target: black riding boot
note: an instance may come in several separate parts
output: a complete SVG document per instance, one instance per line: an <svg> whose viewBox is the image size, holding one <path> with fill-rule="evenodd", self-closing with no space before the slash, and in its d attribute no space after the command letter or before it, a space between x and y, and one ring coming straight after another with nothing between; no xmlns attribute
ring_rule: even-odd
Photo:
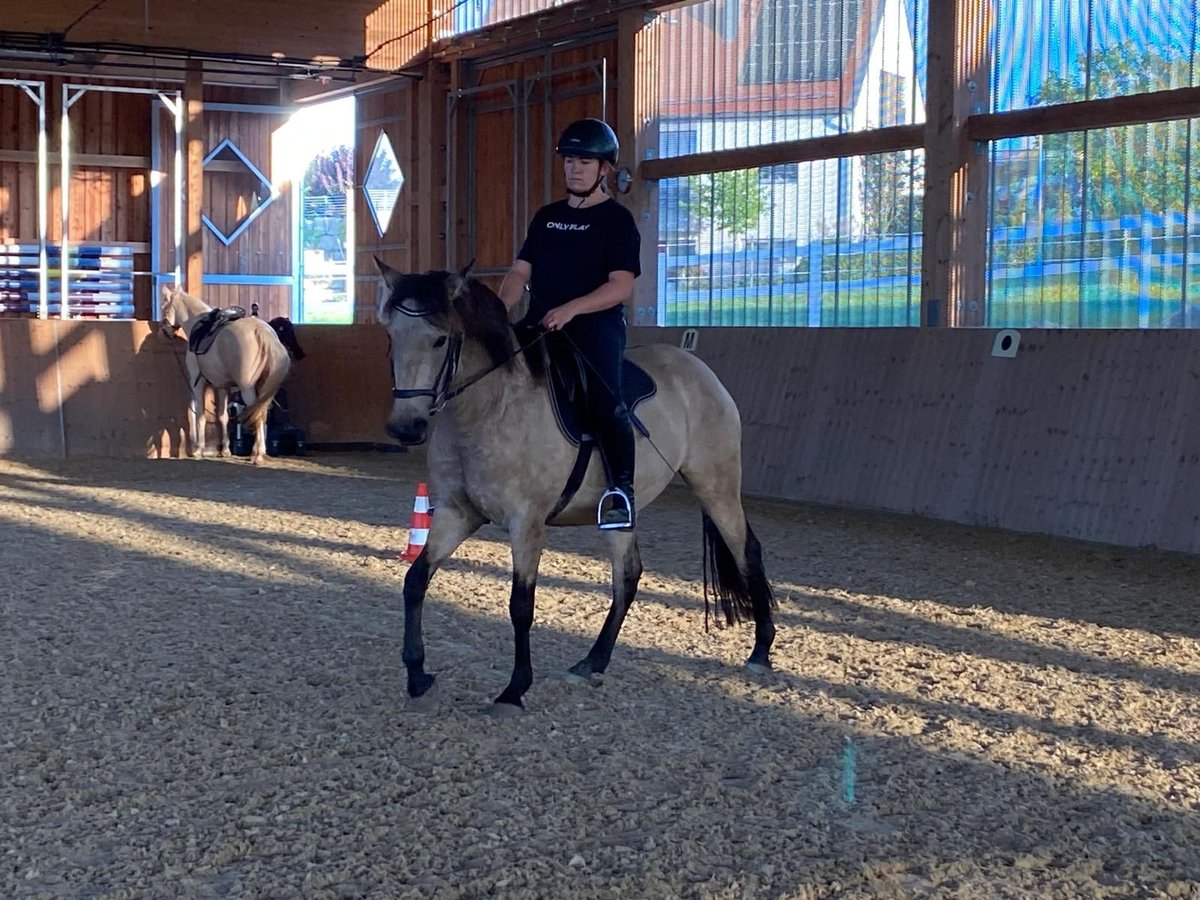
<svg viewBox="0 0 1200 900"><path fill-rule="evenodd" d="M635 451L633 433L626 408L623 403L617 407L609 422L597 425L597 435L609 480L610 488L602 496L598 509L598 527L602 530L632 530L636 523L636 514L634 494Z"/></svg>

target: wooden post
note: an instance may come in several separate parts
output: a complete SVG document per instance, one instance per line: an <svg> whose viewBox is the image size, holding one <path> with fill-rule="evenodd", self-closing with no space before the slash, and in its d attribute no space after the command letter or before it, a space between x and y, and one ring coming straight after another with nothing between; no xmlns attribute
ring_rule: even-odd
<svg viewBox="0 0 1200 900"><path fill-rule="evenodd" d="M416 195L419 199L412 239L415 271L453 267L454 263L446 258L446 107L447 74L445 65L431 60L424 66L424 79L412 88L414 94L413 151L415 184L419 186Z"/></svg>
<svg viewBox="0 0 1200 900"><path fill-rule="evenodd" d="M925 326L968 326L985 324L986 248L988 172L987 146L968 141L964 124L970 115L988 112L990 60L988 38L991 21L989 0L931 0L929 7L923 229L921 324Z"/></svg>
<svg viewBox="0 0 1200 900"><path fill-rule="evenodd" d="M657 154L659 136L658 97L658 72L661 37L657 14L640 9L629 9L618 13L617 105L616 130L621 146L620 167L629 170L631 180L629 194L616 196L633 213L641 234L641 274L635 283L634 295L626 311L628 320L637 325L656 324L658 303L658 261L657 246L659 194L657 181L643 179L639 173L639 163Z"/></svg>
<svg viewBox="0 0 1200 900"><path fill-rule="evenodd" d="M201 217L203 198L203 166L205 137L203 103L203 63L199 60L188 60L182 99L185 105L186 179L186 203L184 252L185 290L191 294L202 297L203 283L203 229Z"/></svg>

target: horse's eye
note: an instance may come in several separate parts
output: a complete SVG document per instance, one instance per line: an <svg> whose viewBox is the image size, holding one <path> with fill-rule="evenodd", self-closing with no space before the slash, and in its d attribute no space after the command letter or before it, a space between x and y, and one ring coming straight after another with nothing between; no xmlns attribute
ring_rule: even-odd
<svg viewBox="0 0 1200 900"><path fill-rule="evenodd" d="M446 343L447 338L444 335L437 338L432 346L436 349L442 346Z"/></svg>

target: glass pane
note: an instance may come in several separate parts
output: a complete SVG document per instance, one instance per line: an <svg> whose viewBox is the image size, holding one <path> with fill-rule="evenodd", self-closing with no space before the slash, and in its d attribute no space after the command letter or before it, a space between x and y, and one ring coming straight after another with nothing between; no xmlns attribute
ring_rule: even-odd
<svg viewBox="0 0 1200 900"><path fill-rule="evenodd" d="M661 181L660 185L658 310L655 319L660 325L899 326L919 325L921 226L923 154L907 152L790 164Z"/></svg>
<svg viewBox="0 0 1200 900"><path fill-rule="evenodd" d="M1006 111L1068 101L1105 98L1150 91L1200 85L1197 3L1187 0L1015 0L997 0L993 52L994 67L992 107L996 111Z"/></svg>
<svg viewBox="0 0 1200 900"><path fill-rule="evenodd" d="M661 17L662 55L658 88L663 157L796 140L924 121L924 51L922 34L928 14L925 0L870 4L855 0L763 0L754 3L731 0L705 0L665 12Z"/></svg>
<svg viewBox="0 0 1200 900"><path fill-rule="evenodd" d="M405 179L386 133L381 131L371 158L364 184L366 199L380 235L386 233L402 187Z"/></svg>

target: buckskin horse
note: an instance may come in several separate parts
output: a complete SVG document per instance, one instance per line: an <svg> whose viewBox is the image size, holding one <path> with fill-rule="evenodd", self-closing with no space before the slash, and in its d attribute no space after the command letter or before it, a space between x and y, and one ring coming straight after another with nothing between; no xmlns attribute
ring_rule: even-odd
<svg viewBox="0 0 1200 900"><path fill-rule="evenodd" d="M523 347L499 298L485 284L457 273L402 274L377 261L386 289L377 315L389 334L394 390L387 431L403 445L428 444L428 478L436 508L424 548L404 577L404 658L409 698L420 698L433 686L435 676L426 672L421 610L431 577L462 542L488 521L503 526L510 534L513 570L509 608L515 636L515 662L511 679L491 708L498 713L519 709L532 680L530 641L536 580L547 526L594 525L598 500L607 485L598 455L581 451L563 426L564 414L535 346ZM760 545L745 516L741 498L741 424L735 402L711 370L693 355L670 345L654 344L629 350L626 357L646 374L625 379L632 384L654 382L644 401L633 409L639 424L635 492L645 506L680 473L702 506L706 618L710 584L727 623L752 616L756 638L746 665L757 672L769 670L775 600L765 574ZM570 669L570 676L588 680L605 672L643 571L635 532L609 531L612 560L612 604L599 635L586 657Z"/></svg>
<svg viewBox="0 0 1200 900"><path fill-rule="evenodd" d="M257 432L251 458L254 464L263 464L266 459L266 417L271 403L290 370L291 356L270 324L255 316L227 317L198 298L170 286L163 286L161 304L161 331L171 338L181 328L190 343L185 362L191 397L188 409L189 427L193 456L204 456L206 451L204 394L206 385L213 386L220 438L219 455L224 457L230 454L228 427L228 390L238 388L246 407L241 416L241 424ZM196 342L204 331L205 341Z"/></svg>

